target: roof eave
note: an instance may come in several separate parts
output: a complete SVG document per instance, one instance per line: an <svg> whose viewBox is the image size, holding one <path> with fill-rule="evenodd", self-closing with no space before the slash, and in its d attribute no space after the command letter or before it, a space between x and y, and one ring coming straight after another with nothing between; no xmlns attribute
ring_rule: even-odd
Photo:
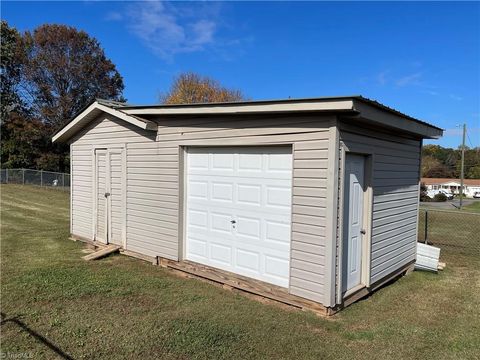
<svg viewBox="0 0 480 360"><path fill-rule="evenodd" d="M156 130L158 126L152 121L141 119L136 116L129 115L120 110L109 107L97 101L95 101L87 107L55 134L52 137L52 142L66 142L80 130L86 126L92 120L102 113L106 113L116 117L144 130Z"/></svg>
<svg viewBox="0 0 480 360"><path fill-rule="evenodd" d="M362 98L354 99L354 109L364 118L383 127L395 128L404 132L414 134L423 138L430 139L439 139L443 134L443 129L434 126L429 124L402 114L393 110L376 104Z"/></svg>
<svg viewBox="0 0 480 360"><path fill-rule="evenodd" d="M443 130L427 123L403 114L374 101L358 96L350 98L312 99L302 99L298 100L240 103L220 103L185 105L172 105L152 107L133 107L121 108L125 113L133 115L167 116L180 115L216 115L237 114L288 113L311 112L346 112L353 113L383 127L394 128L423 138L434 139L440 138L443 134Z"/></svg>
<svg viewBox="0 0 480 360"><path fill-rule="evenodd" d="M443 135L443 130L420 120L411 117L370 99L358 96L350 97L313 98L305 99L293 99L273 101L257 101L253 102L165 105L148 107L140 106L123 106L123 103L114 103L101 100L95 101L52 137L53 142L66 141L101 111L113 115L145 130L157 130L157 125L153 122L137 116L172 116L191 115L200 116L204 115L267 114L284 114L293 113L332 112L340 114L355 114L357 118L366 120L377 125L406 132L422 138L437 139Z"/></svg>
<svg viewBox="0 0 480 360"><path fill-rule="evenodd" d="M234 103L228 104L209 104L193 106L170 106L150 108L121 108L125 113L133 115L206 115L220 114L271 113L315 112L318 111L353 111L353 101L350 99L340 99L332 101L297 101L270 103L252 103L238 104Z"/></svg>

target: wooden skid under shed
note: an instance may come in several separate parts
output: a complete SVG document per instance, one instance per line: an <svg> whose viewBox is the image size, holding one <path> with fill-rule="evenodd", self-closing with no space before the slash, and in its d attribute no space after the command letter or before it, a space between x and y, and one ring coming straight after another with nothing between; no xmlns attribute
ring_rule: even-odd
<svg viewBox="0 0 480 360"><path fill-rule="evenodd" d="M317 303L288 293L287 289L260 281L229 272L206 266L188 261L177 262L163 258L159 259L159 265L181 273L208 280L221 285L226 289L233 289L240 290L247 293L304 310L312 311L320 315L324 316L333 315L332 310Z"/></svg>
<svg viewBox="0 0 480 360"><path fill-rule="evenodd" d="M88 261L97 259L108 255L115 252L119 251L121 247L116 245L108 245L104 247L103 247L96 251L92 253L82 257L84 260Z"/></svg>
<svg viewBox="0 0 480 360"><path fill-rule="evenodd" d="M408 274L413 270L415 261L411 261L396 271L386 276L375 283L369 288L363 288L357 292L352 294L345 298L343 303L332 308L325 307L320 304L288 293L287 289L270 284L257 280L192 262L184 261L179 262L159 257L152 257L119 248L113 251L119 250L122 254L140 259L165 268L182 277L188 278L193 277L214 284L221 286L225 289L239 292L258 301L271 304L274 303L278 305L311 311L321 316L330 316L354 302L369 295L384 284L402 275ZM76 236L71 236L71 240L85 242L90 248L99 248L104 249L105 244L99 244L87 239Z"/></svg>

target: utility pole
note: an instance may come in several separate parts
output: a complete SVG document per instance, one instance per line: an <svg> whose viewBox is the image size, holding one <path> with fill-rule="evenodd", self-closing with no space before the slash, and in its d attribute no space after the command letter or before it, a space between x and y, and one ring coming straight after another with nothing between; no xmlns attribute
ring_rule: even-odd
<svg viewBox="0 0 480 360"><path fill-rule="evenodd" d="M464 122L463 127L463 136L461 154L461 170L460 187L460 191L459 208L462 209L463 198L464 192L464 165L465 147L466 129L466 125Z"/></svg>

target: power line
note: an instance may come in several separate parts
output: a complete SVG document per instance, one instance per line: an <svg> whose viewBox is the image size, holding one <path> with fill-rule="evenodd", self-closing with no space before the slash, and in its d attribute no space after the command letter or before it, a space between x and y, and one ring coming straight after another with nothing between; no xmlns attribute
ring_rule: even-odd
<svg viewBox="0 0 480 360"><path fill-rule="evenodd" d="M474 146L469 136L468 130L466 133L467 137L467 138L469 142L473 149L474 148L477 146Z"/></svg>

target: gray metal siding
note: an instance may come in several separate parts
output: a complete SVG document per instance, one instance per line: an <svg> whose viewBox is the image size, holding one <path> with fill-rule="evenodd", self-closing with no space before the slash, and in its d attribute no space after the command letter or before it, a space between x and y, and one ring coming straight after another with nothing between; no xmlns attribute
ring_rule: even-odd
<svg viewBox="0 0 480 360"><path fill-rule="evenodd" d="M371 284L415 259L417 236L416 232L419 194L420 155L421 141L407 138L396 135L364 130L343 124L341 128L341 142L346 149L355 152L364 152L373 154L373 205L370 276L371 274Z"/></svg>

